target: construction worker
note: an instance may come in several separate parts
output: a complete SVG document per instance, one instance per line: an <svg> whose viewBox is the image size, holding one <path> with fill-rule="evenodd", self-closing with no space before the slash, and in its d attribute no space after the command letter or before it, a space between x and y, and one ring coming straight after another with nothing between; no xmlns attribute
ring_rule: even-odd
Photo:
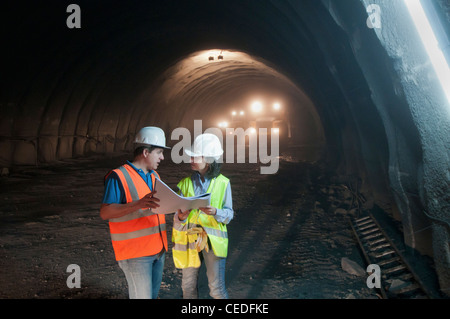
<svg viewBox="0 0 450 319"><path fill-rule="evenodd" d="M105 178L105 188L103 202L100 211L101 218L109 221L112 244L118 265L123 271L127 280L130 299L156 299L161 285L165 254L168 248L166 230L165 215L153 213L151 209L159 207L158 200L154 195L153 188L155 177L160 177L156 171L160 163L164 158L163 153L164 149L168 149L164 133L162 129L155 127L144 127L137 133L134 143L135 148L133 161L128 161L120 167L109 172Z"/></svg>
<svg viewBox="0 0 450 319"><path fill-rule="evenodd" d="M220 174L221 165L218 161L223 153L223 149L217 136L210 134L202 134L196 138L191 150L185 150L186 154L191 156L191 167L193 174L183 179L177 184L182 196L189 197L206 193L211 193L211 201L209 206L183 212L179 210L174 216L172 239L175 244L172 251L175 266L182 270L182 290L184 299L198 299L198 275L201 264L205 262L209 288L211 297L218 299L227 299L228 295L225 285L225 268L228 246L227 224L233 219L234 214L232 204L231 186L228 178Z"/></svg>

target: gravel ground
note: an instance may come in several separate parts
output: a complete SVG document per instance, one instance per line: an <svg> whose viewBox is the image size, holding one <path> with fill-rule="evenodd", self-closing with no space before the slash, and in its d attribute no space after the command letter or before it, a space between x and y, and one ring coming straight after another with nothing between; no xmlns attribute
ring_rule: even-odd
<svg viewBox="0 0 450 319"><path fill-rule="evenodd" d="M227 261L226 278L230 299L357 299L378 298L375 291L366 287L366 277L351 275L341 268L341 259L347 257L365 268L365 264L353 237L347 219L351 214L344 190L338 185L330 184L319 166L295 161L291 156L282 156L278 173L274 175L259 175L260 164L225 164L222 173L231 179L235 217L228 226L229 236L229 255ZM74 159L47 166L12 169L8 177L1 177L0 232L0 299L124 299L128 297L125 278L114 259L107 223L98 216L103 192L103 177L110 169L118 167L128 158L123 153L114 156ZM163 299L181 299L181 273L173 266L170 243L166 256L164 275L159 297ZM159 170L162 179L172 188L184 176L190 173L188 165L176 165L166 158ZM66 281L69 275L66 268L72 264L79 265L81 272L81 288L68 288ZM199 281L200 298L209 298L206 277L203 270ZM170 241L173 215L167 215L168 235ZM336 211L338 205L345 209Z"/></svg>

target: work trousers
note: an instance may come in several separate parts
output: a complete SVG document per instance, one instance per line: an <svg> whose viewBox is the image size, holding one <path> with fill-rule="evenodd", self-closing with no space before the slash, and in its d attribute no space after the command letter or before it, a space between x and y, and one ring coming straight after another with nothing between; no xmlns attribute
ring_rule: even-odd
<svg viewBox="0 0 450 319"><path fill-rule="evenodd" d="M210 296L215 299L228 299L228 294L225 285L225 270L226 258L223 258L215 256L211 248L209 252L203 251L201 252L203 261L206 267ZM200 268L195 268L191 267L182 269L182 283L183 299L198 299L198 276Z"/></svg>
<svg viewBox="0 0 450 319"><path fill-rule="evenodd" d="M158 295L162 280L165 257L165 252L163 251L160 253L155 255L149 256L118 261L120 267L124 273L128 284L129 298L132 299L156 299Z"/></svg>

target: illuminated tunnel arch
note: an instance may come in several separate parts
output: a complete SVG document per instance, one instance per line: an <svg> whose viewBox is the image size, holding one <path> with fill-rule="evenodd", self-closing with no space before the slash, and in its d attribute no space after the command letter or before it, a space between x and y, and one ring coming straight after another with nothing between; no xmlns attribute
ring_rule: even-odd
<svg viewBox="0 0 450 319"><path fill-rule="evenodd" d="M320 149L325 144L323 129L320 119L312 102L293 82L278 72L265 61L263 62L242 52L223 50L205 50L192 54L170 67L155 81L155 85L143 92L140 100L141 110L153 110L147 112L141 118L138 126L142 126L146 123L159 123L164 122L167 113L172 115L168 121L169 132L177 127L187 127L193 129L194 120L202 120L204 129L211 127L217 127L219 120L224 119L230 120L230 114L232 110L243 110L245 114L241 117L247 119L252 118L250 107L252 99L260 98L265 104L265 108L271 108L273 101L282 101L282 111L288 121L290 116L296 119L292 126L293 143L300 144L306 147L313 147ZM214 52L216 61L209 61L210 52ZM217 54L222 54L224 60L217 60Z"/></svg>
<svg viewBox="0 0 450 319"><path fill-rule="evenodd" d="M214 115L236 98L244 100L247 93L261 89L285 95L291 106L293 123L303 123L293 137L303 143L320 145L323 160L340 174L357 177L361 182L361 192L382 208L391 210L403 223L406 244L422 252L434 255L442 286L448 288L450 263L448 199L449 171L449 110L436 80L431 76L425 54L402 3L382 0L373 1L383 9L383 25L380 31L366 27L368 1L348 0L344 2L328 0L279 1L232 1L171 1L153 2L77 1L82 13L82 28L74 30L66 27L68 1L57 1L5 4L1 13L3 52L0 93L0 166L33 165L94 153L102 154L129 149L135 132L143 125L157 125L169 132L177 126L188 126L199 115L213 122ZM209 49L221 49L245 54L244 62L225 60L217 64L205 64L183 74L179 68L194 55ZM167 87L176 79L181 81L176 92Z"/></svg>

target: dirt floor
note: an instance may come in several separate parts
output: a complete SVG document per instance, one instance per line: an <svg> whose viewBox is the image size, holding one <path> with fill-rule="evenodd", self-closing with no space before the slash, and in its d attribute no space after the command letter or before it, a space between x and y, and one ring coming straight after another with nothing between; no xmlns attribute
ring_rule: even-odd
<svg viewBox="0 0 450 319"><path fill-rule="evenodd" d="M291 156L282 156L278 173L274 175L259 174L260 164L225 164L221 172L231 180L235 217L228 226L229 238L229 256L227 260L226 281L230 298L239 299L311 299L378 298L375 291L366 287L366 277L351 275L341 268L341 258L346 257L366 268L346 218L355 210L336 210L336 199L344 203L345 193L339 186L331 184L318 166L294 161ZM109 235L108 224L98 216L103 193L103 177L109 170L122 164L129 156L122 154L109 157L93 157L69 160L49 166L12 169L9 176L0 178L1 195L0 208L0 298L53 299L124 299L128 297L126 281L114 258ZM171 253L172 244L169 239L169 251L166 255L164 275L159 297L163 299L181 299L181 274L174 266ZM174 165L167 155L159 170L160 177L172 188L184 176L191 173L188 165ZM70 274L66 268L72 264L79 265L81 272L81 288L68 288L66 281ZM200 298L209 298L206 275L202 275L199 282ZM168 235L170 240L173 215L167 215Z"/></svg>

